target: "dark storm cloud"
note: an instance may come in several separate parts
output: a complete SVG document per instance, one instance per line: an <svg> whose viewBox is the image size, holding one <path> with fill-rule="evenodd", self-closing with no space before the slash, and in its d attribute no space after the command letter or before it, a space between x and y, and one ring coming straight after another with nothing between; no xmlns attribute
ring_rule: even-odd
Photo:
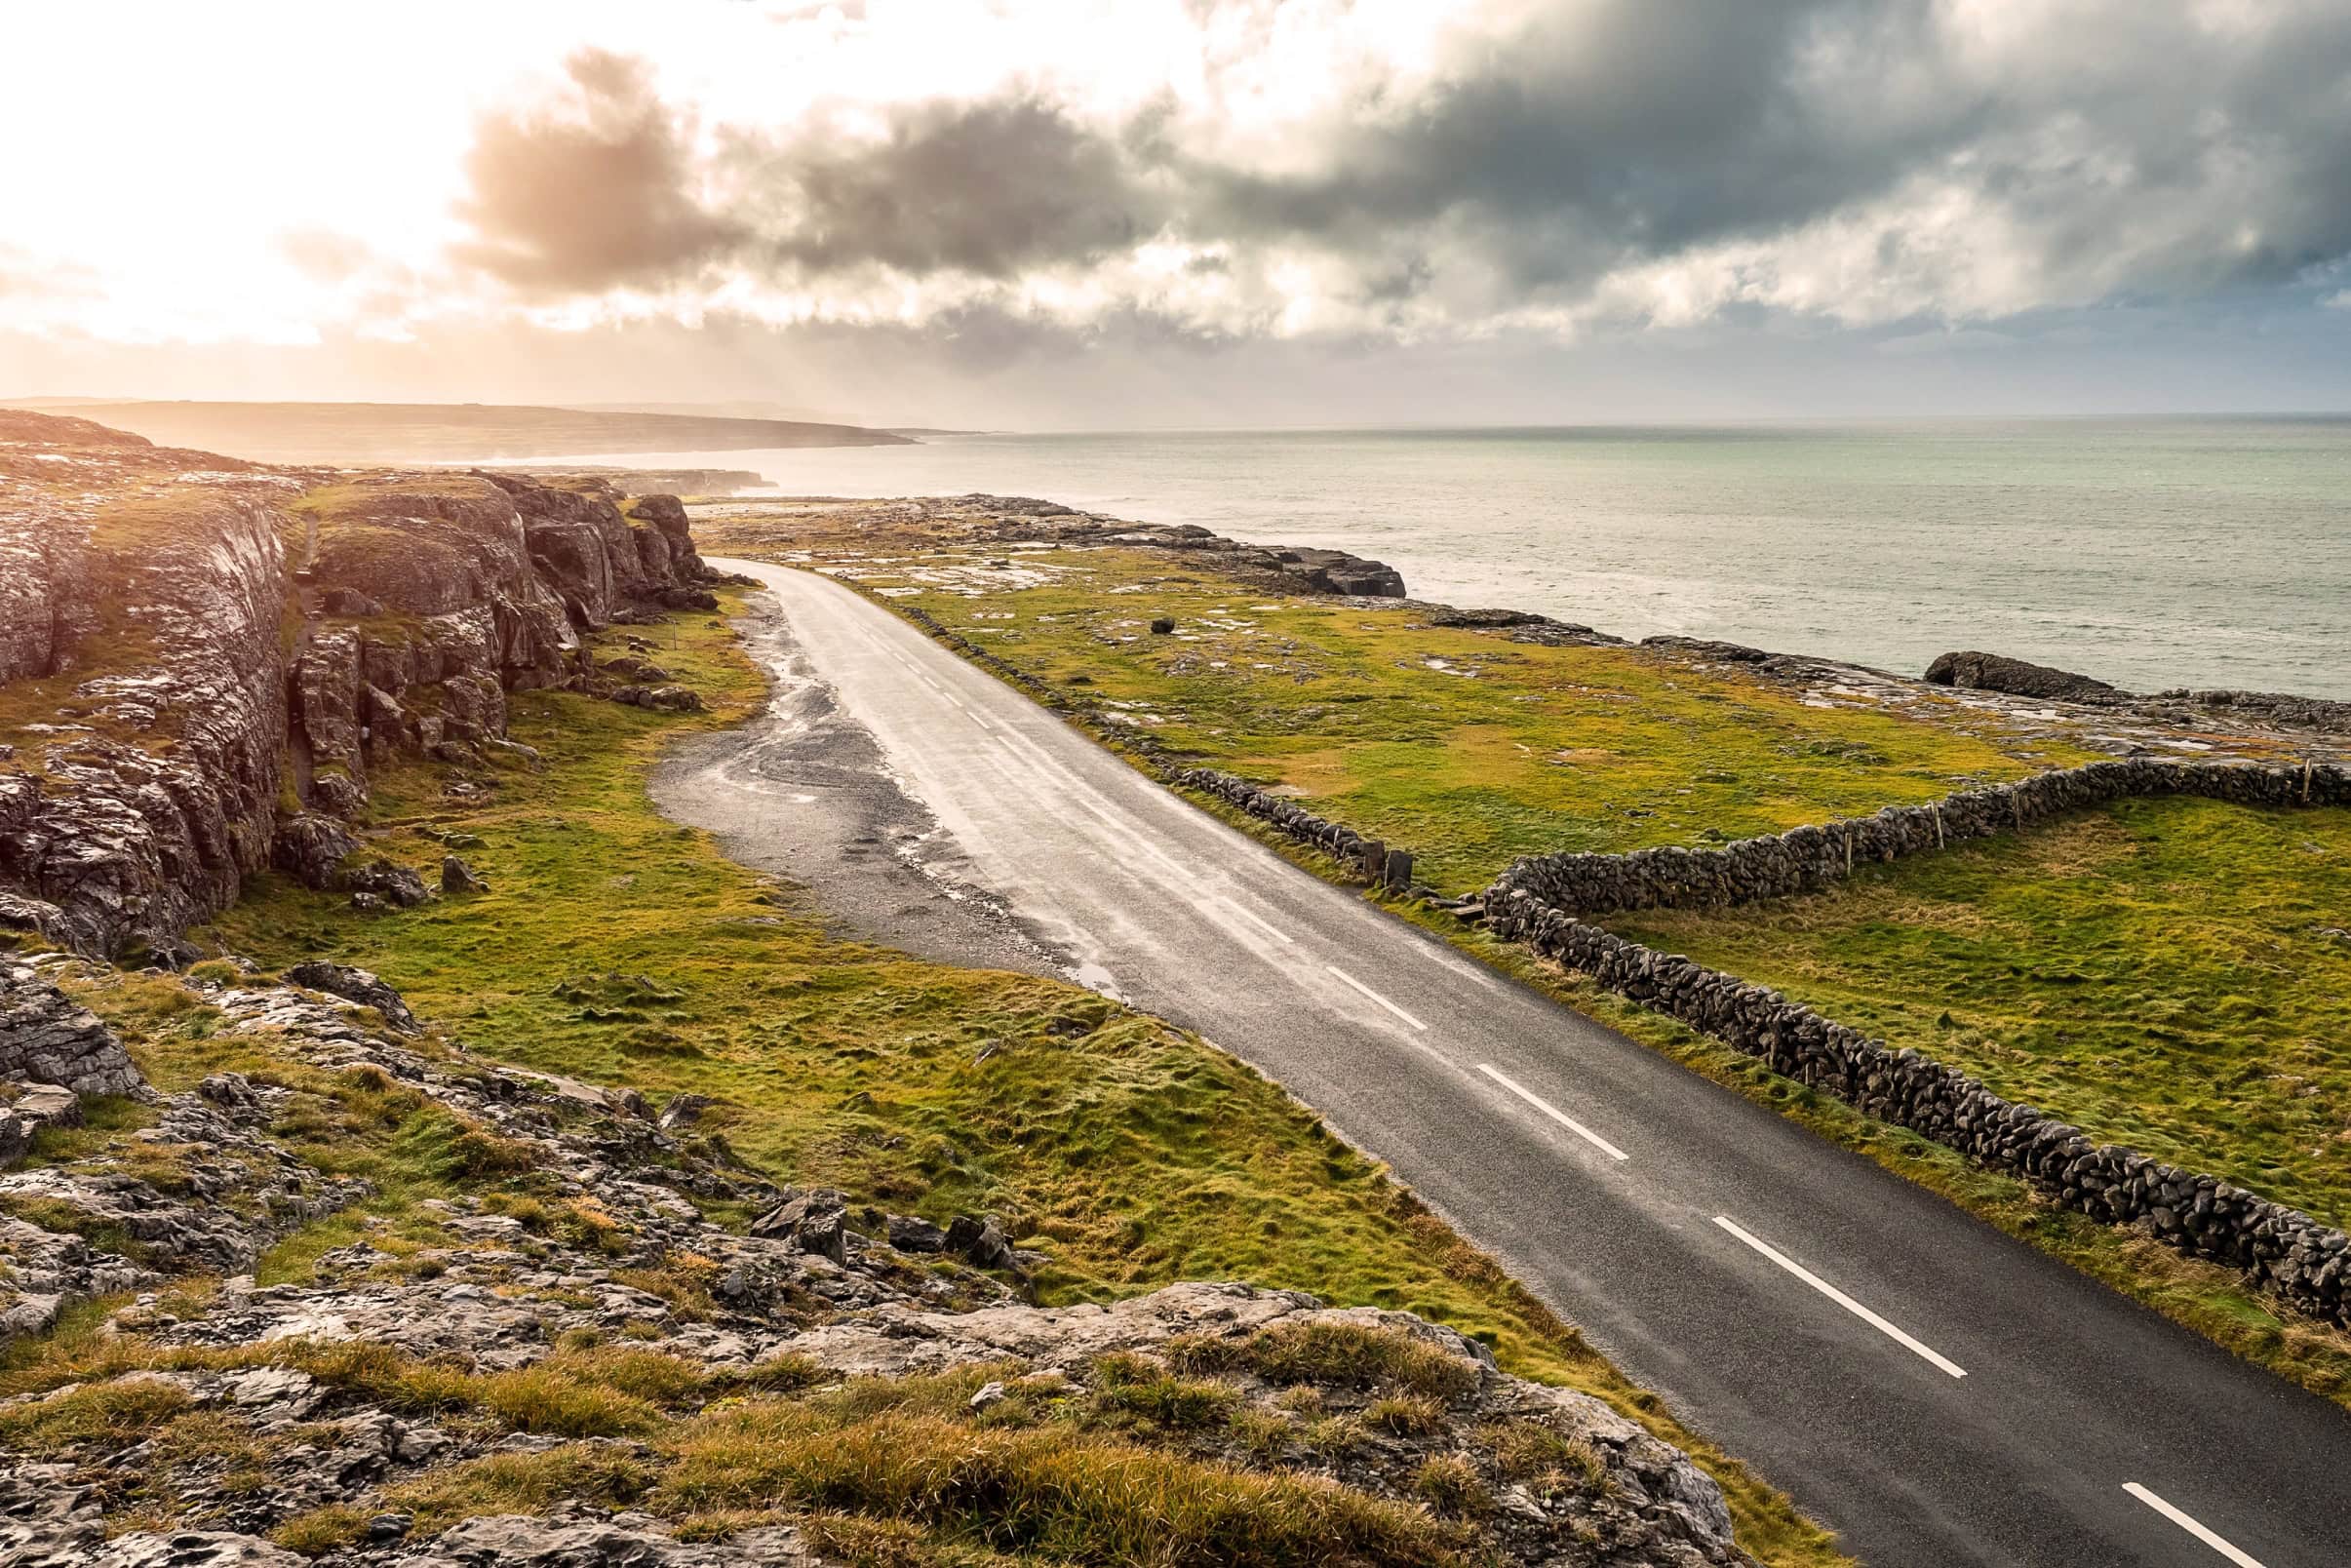
<svg viewBox="0 0 2351 1568"><path fill-rule="evenodd" d="M487 121L472 158L474 263L525 288L580 291L670 281L706 267L741 267L814 290L865 271L1005 281L1038 268L1082 269L1156 236L1227 251L1234 273L1273 247L1335 260L1370 320L1434 298L1456 319L1578 297L1610 273L1721 243L1780 241L1822 219L1855 218L1863 267L1888 276L1916 270L1928 314L1994 296L2007 308L2279 283L2351 253L2351 8L2322 0L2249 8L2235 31L2200 23L2184 3L2108 0L2025 16L1984 7L1989 33L1927 0L1598 0L1556 8L1407 96L1386 80L1359 81L1347 107L1303 126L1277 168L1235 155L1164 105L1118 127L1089 121L1035 93L891 108L880 135L841 135L819 126L730 129L711 162L696 161L683 115L658 100L642 66L600 54L573 62L578 106ZM1940 275L1972 268L1978 284L1936 300Z"/></svg>
<svg viewBox="0 0 2351 1568"><path fill-rule="evenodd" d="M928 104L901 113L881 141L854 144L827 136L803 137L780 148L742 147L734 158L762 193L767 254L818 273L875 262L918 274L946 270L1000 279L1034 264L1095 260L1146 238L1158 224L1140 171L1119 142L1079 126L1056 105L1023 97L973 104Z"/></svg>
<svg viewBox="0 0 2351 1568"><path fill-rule="evenodd" d="M473 195L459 210L479 235L459 258L526 290L588 294L622 285L662 283L725 258L746 235L738 221L705 209L694 192L697 178L688 119L656 97L646 63L601 51L585 51L568 62L576 100L522 114L492 116L482 121L466 165Z"/></svg>
<svg viewBox="0 0 2351 1568"><path fill-rule="evenodd" d="M1880 18L1849 5L1788 0L1730 0L1664 7L1626 0L1537 24L1476 69L1442 82L1415 103L1367 102L1355 124L1335 130L1314 172L1275 178L1203 166L1191 171L1199 211L1228 232L1269 237L1307 234L1364 246L1397 230L1454 218L1480 229L1525 283L1548 282L1632 250L1653 255L1753 225L1784 225L1879 188L1948 137L1963 114L1942 113L1920 125L1877 122L1868 137L1849 135L1803 98L1792 80L1801 48L1840 24L1871 35L1914 31L1909 7Z"/></svg>

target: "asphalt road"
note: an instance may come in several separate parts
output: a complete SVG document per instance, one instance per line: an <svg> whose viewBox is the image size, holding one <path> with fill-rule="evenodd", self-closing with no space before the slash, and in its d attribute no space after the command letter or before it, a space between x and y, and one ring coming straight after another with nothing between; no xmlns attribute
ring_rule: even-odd
<svg viewBox="0 0 2351 1568"><path fill-rule="evenodd" d="M1925 1193L1605 1028L1495 975L1343 889L1317 880L1148 780L1031 701L837 583L789 568L724 561L770 585L814 673L875 740L898 785L934 816L962 875L991 889L1085 982L1195 1030L1276 1078L1411 1186L1696 1427L1759 1467L1879 1568L1964 1564L2336 1567L2351 1563L2351 1414L2235 1359ZM736 770L742 823L777 809L754 771Z"/></svg>

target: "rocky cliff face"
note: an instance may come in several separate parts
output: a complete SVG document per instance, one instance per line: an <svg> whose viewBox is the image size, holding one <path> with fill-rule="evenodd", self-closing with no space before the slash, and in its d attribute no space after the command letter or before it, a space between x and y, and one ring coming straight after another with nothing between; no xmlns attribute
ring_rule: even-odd
<svg viewBox="0 0 2351 1568"><path fill-rule="evenodd" d="M329 877L349 843L332 825L365 809L369 764L403 752L453 758L503 744L508 691L545 687L597 688L607 684L584 657L576 632L656 608L714 605L681 507L670 497L623 500L597 481L567 487L500 475L300 473L164 449L85 421L12 412L0 417L0 920L86 952L171 951L181 929L233 902L243 876L275 860L314 882Z"/></svg>

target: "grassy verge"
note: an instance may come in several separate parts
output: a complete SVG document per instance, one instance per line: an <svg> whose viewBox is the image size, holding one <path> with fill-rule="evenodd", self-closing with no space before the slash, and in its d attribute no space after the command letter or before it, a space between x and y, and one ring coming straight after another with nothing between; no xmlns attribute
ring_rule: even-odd
<svg viewBox="0 0 2351 1568"><path fill-rule="evenodd" d="M716 1121L744 1156L786 1179L838 1186L905 1213L995 1209L1019 1243L1046 1254L1039 1294L1057 1302L1135 1293L1184 1277L1234 1277L1421 1313L1487 1342L1509 1369L1594 1392L1696 1455L1723 1482L1747 1548L1773 1564L1841 1561L1827 1538L1761 1481L1679 1426L1530 1297L1271 1083L1196 1039L1072 987L1030 977L943 967L831 939L700 835L665 822L645 794L646 773L683 737L728 723L761 695L758 678L720 621L686 617L665 633L662 662L704 692L712 713L680 717L546 691L514 698L513 736L539 750L544 768L507 767L457 795L437 768L376 774L374 850L419 864L456 843L493 890L379 918L355 915L339 899L266 880L205 935L273 967L319 955L373 968L478 1051L529 1067L721 1100Z"/></svg>

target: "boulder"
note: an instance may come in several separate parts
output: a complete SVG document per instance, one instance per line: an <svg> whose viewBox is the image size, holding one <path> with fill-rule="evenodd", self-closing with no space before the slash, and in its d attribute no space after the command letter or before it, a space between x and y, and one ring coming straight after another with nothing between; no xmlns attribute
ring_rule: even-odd
<svg viewBox="0 0 2351 1568"><path fill-rule="evenodd" d="M937 1226L919 1217L892 1215L886 1221L886 1236L890 1245L901 1252L923 1253L939 1253L947 1250L947 1233Z"/></svg>
<svg viewBox="0 0 2351 1568"><path fill-rule="evenodd" d="M767 1239L790 1239L803 1251L823 1255L838 1263L844 1263L846 1247L846 1196L836 1190L796 1191L751 1224L750 1235Z"/></svg>
<svg viewBox="0 0 2351 1568"><path fill-rule="evenodd" d="M340 885L352 891L354 908L379 907L410 908L427 902L433 895L416 872L382 858L377 858L365 867L343 875ZM373 906L360 904L362 895L373 899Z"/></svg>
<svg viewBox="0 0 2351 1568"><path fill-rule="evenodd" d="M697 1125L707 1111L719 1103L710 1097L690 1092L682 1092L672 1096L664 1106L658 1119L658 1125L663 1132L674 1132L682 1128Z"/></svg>
<svg viewBox="0 0 2351 1568"><path fill-rule="evenodd" d="M464 860L452 854L443 856L441 871L441 884L443 893L452 895L482 893L490 891L490 884L476 874Z"/></svg>
<svg viewBox="0 0 2351 1568"><path fill-rule="evenodd" d="M349 618L363 619L380 616L385 612L381 602L359 590L351 588L332 588L322 595L322 607L327 614Z"/></svg>
<svg viewBox="0 0 2351 1568"><path fill-rule="evenodd" d="M2099 704L2122 700L2130 694L2112 686L2079 674L1982 651L1958 651L1941 654L1928 667L1924 679L1931 684L1966 689L1979 689L2034 698Z"/></svg>
<svg viewBox="0 0 2351 1568"><path fill-rule="evenodd" d="M0 1085L0 1093L13 1091L15 1097L0 1107L0 1162L12 1161L27 1152L38 1133L48 1127L69 1127L83 1124L79 1099L71 1090L56 1084Z"/></svg>
<svg viewBox="0 0 2351 1568"><path fill-rule="evenodd" d="M975 1266L984 1269L1013 1268L1016 1260L1002 1231L992 1218L962 1215L952 1221L945 1235L945 1244L948 1250L960 1254Z"/></svg>
<svg viewBox="0 0 2351 1568"><path fill-rule="evenodd" d="M358 841L339 821L320 813L305 811L280 821L273 839L272 861L277 868L294 876L307 887L321 890L334 885L342 862L359 848Z"/></svg>
<svg viewBox="0 0 2351 1568"><path fill-rule="evenodd" d="M370 970L314 960L287 969L284 978L291 983L332 995L358 1004L374 1007L396 1031L406 1034L421 1034L422 1027L398 992Z"/></svg>
<svg viewBox="0 0 2351 1568"><path fill-rule="evenodd" d="M58 1086L76 1094L134 1094L144 1088L144 1079L112 1030L27 965L0 963L0 1079Z"/></svg>

